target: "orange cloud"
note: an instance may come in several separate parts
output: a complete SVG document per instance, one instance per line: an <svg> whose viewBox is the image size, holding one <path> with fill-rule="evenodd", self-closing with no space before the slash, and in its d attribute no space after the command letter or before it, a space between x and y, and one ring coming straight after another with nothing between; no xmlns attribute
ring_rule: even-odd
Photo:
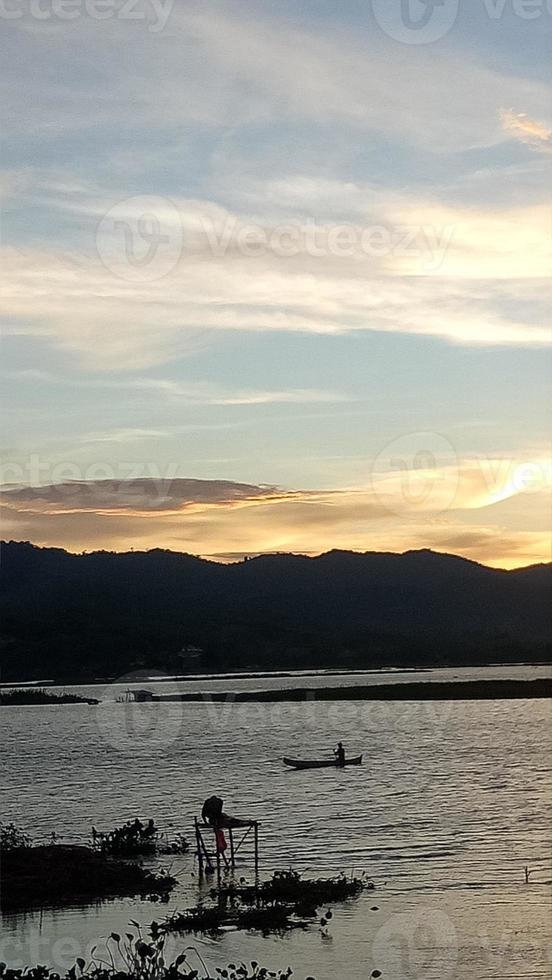
<svg viewBox="0 0 552 980"><path fill-rule="evenodd" d="M489 485L489 475L472 464L461 464L452 484L449 473L417 471L414 484L405 484L405 473L394 473L363 488L336 490L302 491L234 483L228 481L156 480L77 482L48 487L8 489L0 493L5 535L78 551L102 548L113 550L162 547L230 561L239 555L278 551L291 551L313 554L332 549L401 551L419 547L456 552L488 564L509 567L549 560L550 550L545 516L537 527L531 525L526 515L535 513L535 502L546 496L541 487L516 485L517 512L513 516L502 509L511 493L511 469L494 472L494 483ZM531 503L523 520L523 494L532 490ZM496 492L499 479L508 480L508 494ZM484 521L474 519L476 510L485 515Z"/></svg>
<svg viewBox="0 0 552 980"><path fill-rule="evenodd" d="M540 149L552 149L552 128L527 116L525 113L516 113L513 111L502 110L500 114L503 129L508 133L521 142L531 145Z"/></svg>

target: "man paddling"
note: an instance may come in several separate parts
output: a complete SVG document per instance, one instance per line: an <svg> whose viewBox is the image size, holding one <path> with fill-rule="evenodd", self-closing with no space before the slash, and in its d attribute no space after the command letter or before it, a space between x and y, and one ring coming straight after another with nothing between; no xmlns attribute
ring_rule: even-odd
<svg viewBox="0 0 552 980"><path fill-rule="evenodd" d="M334 752L336 759L336 763L338 767L345 767L345 758L346 760L345 751L342 742L339 742L337 747Z"/></svg>

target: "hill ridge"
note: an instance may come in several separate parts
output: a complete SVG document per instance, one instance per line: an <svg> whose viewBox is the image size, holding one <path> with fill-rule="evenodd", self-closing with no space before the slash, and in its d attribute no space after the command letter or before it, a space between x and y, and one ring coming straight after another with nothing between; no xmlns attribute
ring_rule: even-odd
<svg viewBox="0 0 552 980"><path fill-rule="evenodd" d="M546 660L551 627L550 564L511 570L495 569L458 556L421 549L402 553L331 551L315 556L280 553L227 564L161 548L145 551L72 553L13 540L2 545L0 612L2 624L2 679L54 676L58 679L118 675L146 667L168 673L331 667L360 669L384 665L417 666Z"/></svg>

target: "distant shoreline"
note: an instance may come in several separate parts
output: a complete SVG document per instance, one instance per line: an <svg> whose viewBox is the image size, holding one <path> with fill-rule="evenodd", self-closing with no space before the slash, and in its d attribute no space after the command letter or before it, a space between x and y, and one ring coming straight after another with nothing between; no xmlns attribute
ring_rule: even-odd
<svg viewBox="0 0 552 980"><path fill-rule="evenodd" d="M543 699L552 697L552 678L541 678L533 680L482 680L468 681L399 683L368 686L321 688L299 688L287 690L269 690L230 692L198 692L179 695L155 695L153 700L157 702L243 702L352 701L426 701Z"/></svg>
<svg viewBox="0 0 552 980"><path fill-rule="evenodd" d="M299 680L337 676L352 676L410 673L417 674L429 673L435 670L471 670L505 668L540 668L549 667L552 675L552 667L547 660L532 660L509 662L497 661L465 664L447 663L402 666L394 664L363 668L308 668L297 670L251 670L208 673L172 674L154 676L138 671L123 678L112 677L48 679L32 680L27 678L0 681L0 691L4 689L24 687L29 689L42 688L93 687L118 683L122 686L127 685L160 683L165 684L173 682L188 683L221 681L260 680L265 678L271 680L295 678ZM441 683L468 683L463 681L453 682L446 681Z"/></svg>
<svg viewBox="0 0 552 980"><path fill-rule="evenodd" d="M389 673L419 673L439 669L471 669L481 667L520 666L542 666L541 663L521 662L517 664L446 665L426 666L388 666L364 668L316 668L300 670L257 670L191 674L171 674L156 676L136 672L136 676L132 676L132 672L120 682L116 677L83 679L79 678L71 680L62 679L0 681L0 688L23 687L57 687L92 686L119 683L123 684L146 683L194 682L201 680L208 682L222 680L248 680L263 677L274 679L298 678Z"/></svg>

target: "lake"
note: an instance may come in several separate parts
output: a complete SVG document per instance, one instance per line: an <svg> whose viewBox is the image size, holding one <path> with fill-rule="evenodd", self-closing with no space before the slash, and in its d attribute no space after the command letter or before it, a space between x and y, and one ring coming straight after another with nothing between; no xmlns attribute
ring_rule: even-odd
<svg viewBox="0 0 552 980"><path fill-rule="evenodd" d="M328 936L316 928L274 938L228 931L219 940L190 936L173 942L176 949L192 943L209 964L222 966L237 959L256 959L271 967L293 965L297 979L313 974L318 980L366 980L373 969L381 969L384 980L550 978L552 959L550 816L551 710L547 701L250 703L212 704L175 702L126 705L107 698L98 706L47 706L1 709L2 821L13 821L42 840L54 830L65 840L86 840L92 825L105 831L129 818L152 816L164 831L192 834L193 819L206 795L222 795L228 813L260 820L261 873L292 866L306 873L367 872L377 889L343 906L336 906ZM198 898L199 887L193 854L160 860L179 874L180 885L167 906L130 900L2 918L0 958L12 965L45 963L62 970L113 929L124 932L131 917L145 923ZM282 767L282 755L319 757L328 754L339 738L351 753L364 752L365 764L359 768L295 772ZM524 882L525 865L532 870L529 886ZM240 873L249 876L251 865L246 860Z"/></svg>

